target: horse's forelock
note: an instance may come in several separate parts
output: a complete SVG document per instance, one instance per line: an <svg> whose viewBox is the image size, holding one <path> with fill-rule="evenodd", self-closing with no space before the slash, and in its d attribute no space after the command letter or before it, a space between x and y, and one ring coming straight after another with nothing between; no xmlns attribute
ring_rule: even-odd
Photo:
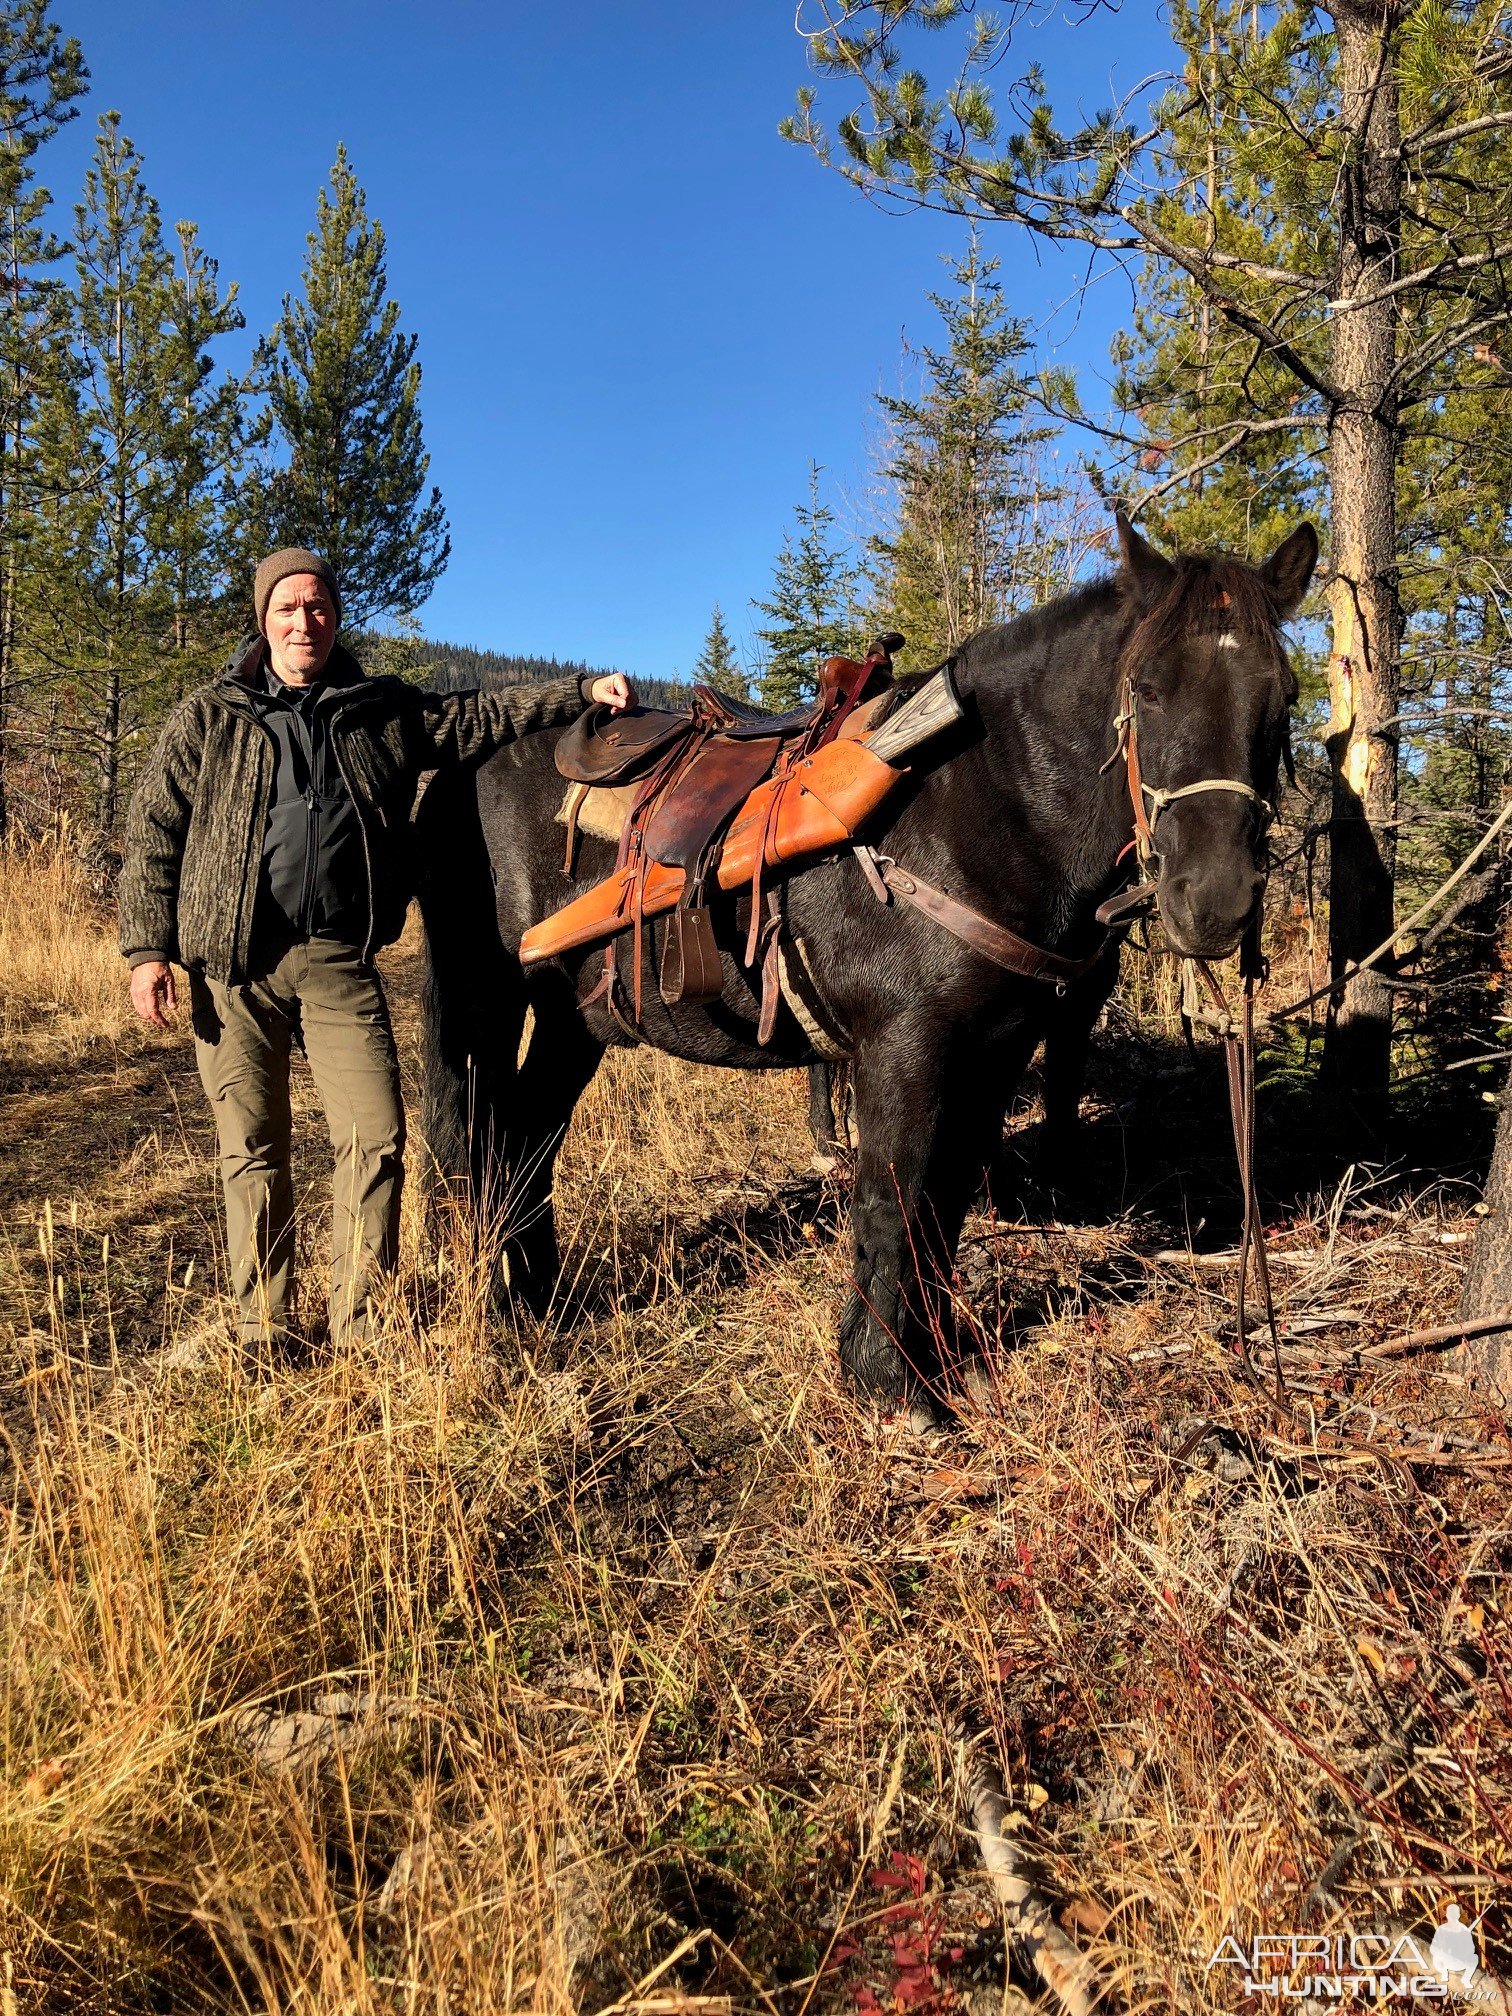
<svg viewBox="0 0 1512 2016"><path fill-rule="evenodd" d="M1281 638L1279 611L1262 575L1244 562L1221 556L1191 555L1172 560L1170 583L1157 601L1134 624L1121 655L1120 666L1125 678L1136 679L1141 668L1195 637L1226 636L1238 645L1255 644L1270 656L1284 684L1289 684L1287 661Z"/></svg>

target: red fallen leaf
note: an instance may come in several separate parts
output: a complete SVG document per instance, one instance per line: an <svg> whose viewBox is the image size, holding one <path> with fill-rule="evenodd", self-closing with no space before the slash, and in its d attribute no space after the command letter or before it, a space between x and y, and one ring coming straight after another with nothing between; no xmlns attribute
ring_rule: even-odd
<svg viewBox="0 0 1512 2016"><path fill-rule="evenodd" d="M1288 1858L1283 1858L1278 1866L1278 1872L1285 1880L1296 1882L1299 1878L1299 1872L1293 1861Z"/></svg>
<svg viewBox="0 0 1512 2016"><path fill-rule="evenodd" d="M880 2006L874 1993L869 1987L861 1986L852 1990L856 2008L870 2016L880 2016Z"/></svg>
<svg viewBox="0 0 1512 2016"><path fill-rule="evenodd" d="M910 1887L907 1875L893 1869L868 1871L867 1882L876 1889L893 1891L904 1890Z"/></svg>
<svg viewBox="0 0 1512 2016"><path fill-rule="evenodd" d="M900 2007L906 2008L935 2000L939 1988L930 1969L915 1968L900 1972L892 1990Z"/></svg>
<svg viewBox="0 0 1512 2016"><path fill-rule="evenodd" d="M1075 1897L1068 1902L1060 1914L1062 1924L1069 1933L1098 1937L1105 1931L1113 1915L1107 1907L1090 1897Z"/></svg>
<svg viewBox="0 0 1512 2016"><path fill-rule="evenodd" d="M948 1948L948 1959L953 1964L958 1964L965 1958L965 1947L957 1945Z"/></svg>

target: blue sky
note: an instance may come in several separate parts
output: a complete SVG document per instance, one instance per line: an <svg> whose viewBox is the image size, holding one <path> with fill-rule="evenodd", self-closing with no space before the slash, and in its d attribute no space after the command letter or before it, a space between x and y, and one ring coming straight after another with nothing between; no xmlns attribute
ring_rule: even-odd
<svg viewBox="0 0 1512 2016"><path fill-rule="evenodd" d="M940 255L960 249L964 225L932 214L885 215L775 132L806 72L789 0L583 0L572 8L504 0L327 0L318 9L278 0L54 0L55 18L82 40L93 83L80 118L45 151L40 174L62 203L75 200L99 113L118 108L167 219L193 217L224 278L238 280L251 336L269 326L297 280L317 191L342 140L388 236L390 288L420 342L426 439L452 524L453 559L421 618L430 634L498 649L572 656L658 675L688 672L717 600L741 638L813 458L843 516L865 490L872 393L898 386L902 341L930 340ZM1166 61L1168 45L1154 6L1137 4L1081 22L1052 10L1014 49L1043 63L1058 109L1096 109ZM988 234L1016 310L1040 326L1043 353L1105 370L1108 338L1128 311L1127 286L1110 277L1074 306L1082 264L1002 227Z"/></svg>

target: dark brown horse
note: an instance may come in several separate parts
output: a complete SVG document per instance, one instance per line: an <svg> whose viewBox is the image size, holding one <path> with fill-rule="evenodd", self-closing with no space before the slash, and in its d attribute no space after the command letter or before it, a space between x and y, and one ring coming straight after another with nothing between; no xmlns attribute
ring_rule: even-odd
<svg viewBox="0 0 1512 2016"><path fill-rule="evenodd" d="M922 750L905 788L865 836L878 853L1042 948L1076 959L1107 951L1064 990L1005 971L915 908L878 900L856 858L836 854L792 875L782 893L789 927L803 938L831 1021L850 1035L859 1141L852 1210L852 1288L840 1321L841 1360L860 1389L885 1396L933 1378L952 1321L951 1272L963 1220L1001 1131L1007 1099L1040 1041L1050 1038L1047 1105L1073 1113L1087 1037L1116 975L1117 950L1094 913L1126 881L1135 822L1120 717L1135 713L1141 803L1157 849L1150 863L1166 934L1177 950L1211 959L1234 950L1263 898L1268 819L1294 686L1280 628L1301 602L1317 560L1317 534L1304 524L1259 568L1218 556L1165 559L1121 519L1119 571L962 645L951 662L966 721ZM609 845L586 840L576 882L563 878L552 736L512 745L468 776L436 780L421 813L429 957L426 1134L440 1170L491 1196L509 1220L511 1287L539 1305L549 1300L559 1268L550 1196L556 1148L606 1045L627 1040L591 995L603 966L592 950L524 972L515 956L522 930L614 866ZM659 930L647 931L643 1040L680 1057L748 1069L813 1063L808 1037L784 1009L769 1047L756 1043L758 1009L732 917L726 919L725 993L709 1006L666 1008L656 992ZM534 1010L531 1041L519 1057L527 1007Z"/></svg>

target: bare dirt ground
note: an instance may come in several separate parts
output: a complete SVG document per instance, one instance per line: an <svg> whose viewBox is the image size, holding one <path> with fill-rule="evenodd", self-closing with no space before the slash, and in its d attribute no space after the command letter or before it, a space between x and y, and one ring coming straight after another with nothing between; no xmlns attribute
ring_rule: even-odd
<svg viewBox="0 0 1512 2016"><path fill-rule="evenodd" d="M1288 1393L1278 1407L1242 1378L1233 1352L1234 1189L1215 1065L1117 1016L1096 1060L1084 1180L1074 1201L1035 1187L1026 1104L962 1252L961 1293L985 1352L953 1428L927 1437L857 1407L838 1384L831 1334L845 1269L843 1184L809 1173L803 1086L615 1057L569 1136L560 1182L568 1279L556 1322L522 1330L494 1314L464 1233L428 1235L412 1198L392 1309L373 1349L247 1380L228 1350L209 1124L186 1040L133 1029L105 913L67 861L9 856L0 865L0 1460L0 2008L5 2011L996 2010L1059 2006L1006 1926L962 1806L980 1760L1002 1772L1010 1843L1114 2010L1167 2011L1274 2007L1231 1958L1269 1934L1422 1936L1457 1903L1491 1970L1512 1974L1505 1896L1512 1855L1512 1681L1505 1606L1512 1440L1437 1357L1370 1357L1393 1332L1451 1314L1474 1206L1474 1111L1425 1121L1391 1169L1334 1169L1311 1137L1305 1082L1268 1088L1262 1152ZM325 1148L307 1080L300 1099L306 1271L319 1278ZM407 1072L414 1078L417 948L407 940L389 966ZM1293 2006L1340 2007L1327 1981Z"/></svg>

